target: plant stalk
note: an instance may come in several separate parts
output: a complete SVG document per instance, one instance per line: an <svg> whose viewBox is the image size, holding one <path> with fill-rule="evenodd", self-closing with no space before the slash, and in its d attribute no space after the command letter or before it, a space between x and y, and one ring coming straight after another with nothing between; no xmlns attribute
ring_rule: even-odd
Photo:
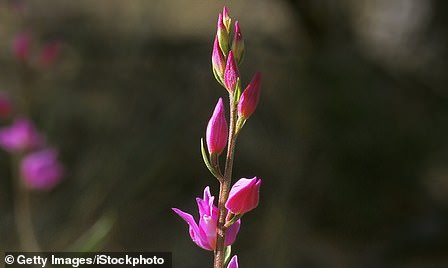
<svg viewBox="0 0 448 268"><path fill-rule="evenodd" d="M16 187L15 212L15 218L17 233L20 243L22 250L28 252L41 252L40 247L37 241L32 221L32 216L31 212L29 191L24 187L22 180L19 170L19 164L21 157L20 155L13 155L12 159L12 168L14 183Z"/></svg>
<svg viewBox="0 0 448 268"><path fill-rule="evenodd" d="M236 140L237 136L236 127L237 118L236 103L235 105L233 94L230 94L230 119L229 136L226 159L224 174L223 180L220 183L220 188L218 206L219 214L218 212L217 234L216 247L214 257L214 268L223 268L225 260L225 239L227 226L226 228L225 226L227 211L225 204L228 198L230 190L235 147Z"/></svg>

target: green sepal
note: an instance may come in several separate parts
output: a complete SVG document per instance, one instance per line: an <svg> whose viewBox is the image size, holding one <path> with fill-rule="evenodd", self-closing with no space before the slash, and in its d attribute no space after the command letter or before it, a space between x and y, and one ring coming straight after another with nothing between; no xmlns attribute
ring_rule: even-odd
<svg viewBox="0 0 448 268"><path fill-rule="evenodd" d="M240 78L237 78L237 82L235 88L234 95L233 93L234 100L233 100L234 102L235 107L238 103L240 99L242 93L241 90L241 85Z"/></svg>
<svg viewBox="0 0 448 268"><path fill-rule="evenodd" d="M222 176L219 173L219 172L214 169L209 160L207 151L206 150L204 143L203 138L201 138L201 151L203 159L204 162L208 169L214 177L215 177L219 180L220 180Z"/></svg>
<svg viewBox="0 0 448 268"><path fill-rule="evenodd" d="M230 51L229 38L229 31L228 33L227 29L223 29L219 30L219 28L217 34L219 46L224 56L228 55L229 51Z"/></svg>
<svg viewBox="0 0 448 268"><path fill-rule="evenodd" d="M216 69L212 67L212 70L215 78L218 82L219 84L225 88L225 86L223 82L223 78L217 73Z"/></svg>
<svg viewBox="0 0 448 268"><path fill-rule="evenodd" d="M248 118L238 117L236 125L236 133L239 133L241 129L242 129L247 120L247 119Z"/></svg>
<svg viewBox="0 0 448 268"><path fill-rule="evenodd" d="M243 217L244 213L242 214L230 214L233 216L225 223L225 227L228 228Z"/></svg>
<svg viewBox="0 0 448 268"><path fill-rule="evenodd" d="M224 265L224 267L227 267L231 259L231 255L232 251L231 249L231 245L230 245L226 247L225 250Z"/></svg>

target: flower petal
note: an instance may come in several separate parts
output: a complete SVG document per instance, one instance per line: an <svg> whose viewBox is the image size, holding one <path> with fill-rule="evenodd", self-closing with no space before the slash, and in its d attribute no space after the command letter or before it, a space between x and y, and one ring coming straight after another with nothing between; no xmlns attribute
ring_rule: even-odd
<svg viewBox="0 0 448 268"><path fill-rule="evenodd" d="M213 250L213 248L211 248L209 244L206 236L202 230L200 230L194 219L192 215L181 210L176 208L172 208L173 211L177 214L184 220L186 221L189 226L189 230L190 236L194 243L195 243L202 248L206 250Z"/></svg>

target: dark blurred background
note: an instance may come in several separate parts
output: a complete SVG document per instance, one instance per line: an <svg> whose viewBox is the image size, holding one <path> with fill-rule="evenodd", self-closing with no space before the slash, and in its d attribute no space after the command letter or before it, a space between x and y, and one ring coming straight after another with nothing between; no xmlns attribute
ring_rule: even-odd
<svg viewBox="0 0 448 268"><path fill-rule="evenodd" d="M54 146L58 147L67 172L63 182L51 192L31 195L34 226L43 250L64 250L80 239L100 233L99 249L107 251L173 251L174 267L212 267L212 255L193 244L187 232L187 225L169 209L174 206L198 215L195 200L208 184L216 196L219 187L202 163L199 142L217 99L227 93L214 81L210 60L218 12L227 4L232 18L239 21L246 41L246 57L240 71L245 85L258 69L263 75L261 99L257 111L245 126L237 145L234 178L258 176L263 179L260 206L246 216L233 250L239 255L240 267L302 267L306 268L387 267L448 267L448 34L448 2L443 0L237 0L231 1L203 0L58 0L12 1L0 0L0 87L16 99L25 97L29 100L27 112ZM27 77L10 51L11 41L16 33L28 31L38 43L58 39L64 44L56 63ZM14 197L8 154L0 151L0 250L19 250L14 221Z"/></svg>

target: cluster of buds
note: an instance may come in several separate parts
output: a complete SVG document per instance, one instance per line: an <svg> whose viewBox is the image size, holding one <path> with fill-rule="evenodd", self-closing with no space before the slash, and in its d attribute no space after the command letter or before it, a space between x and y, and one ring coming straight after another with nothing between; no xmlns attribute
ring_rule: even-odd
<svg viewBox="0 0 448 268"><path fill-rule="evenodd" d="M23 185L29 189L38 190L49 190L56 186L60 181L63 175L63 168L57 158L57 151L49 146L47 144L42 134L36 129L31 120L20 117L14 117L10 125L0 128L0 147L15 157L19 159L19 164L20 176ZM3 115L2 111L6 110L8 115L12 114L12 105L9 99L5 93L0 93L0 115ZM7 107L8 109L2 108Z"/></svg>
<svg viewBox="0 0 448 268"><path fill-rule="evenodd" d="M220 186L220 194L217 208L213 203L215 198L210 193L210 188L206 186L203 199L196 198L199 211L199 222L195 221L193 216L177 208L172 208L189 226L189 232L192 239L199 247L207 250L214 251L215 257L214 268L226 267L231 268L238 268L237 255L230 259L230 246L235 240L241 224L241 217L258 206L261 181L257 176L251 179L241 178L230 189L235 145L236 139L246 121L254 112L259 102L261 74L257 72L244 90L242 92L239 66L243 60L245 52L244 40L238 21L234 23L233 39L231 36L232 21L225 6L222 11L218 16L217 31L212 52L212 67L213 73L218 83L224 87L228 93L229 97L230 123L227 122L223 98L219 98L206 129L206 147L201 139L201 150L204 161L211 174L218 179ZM219 159L227 146L226 163L224 173L219 167Z"/></svg>
<svg viewBox="0 0 448 268"><path fill-rule="evenodd" d="M22 32L17 34L13 40L11 46L13 56L20 62L27 65L34 67L40 68L44 68L53 65L58 58L61 51L62 45L60 41L56 40L51 40L44 43L40 49L34 54L32 50L33 44L33 39L31 35L27 32Z"/></svg>

